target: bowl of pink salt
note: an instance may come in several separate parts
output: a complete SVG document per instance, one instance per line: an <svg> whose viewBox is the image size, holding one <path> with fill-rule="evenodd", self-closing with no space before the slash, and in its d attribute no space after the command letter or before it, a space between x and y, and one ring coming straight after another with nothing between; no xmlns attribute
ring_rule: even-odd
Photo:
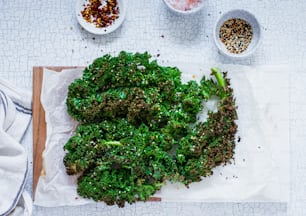
<svg viewBox="0 0 306 216"><path fill-rule="evenodd" d="M191 14L195 13L199 11L203 8L204 4L204 0L163 0L164 2L170 10L176 13L181 14Z"/></svg>

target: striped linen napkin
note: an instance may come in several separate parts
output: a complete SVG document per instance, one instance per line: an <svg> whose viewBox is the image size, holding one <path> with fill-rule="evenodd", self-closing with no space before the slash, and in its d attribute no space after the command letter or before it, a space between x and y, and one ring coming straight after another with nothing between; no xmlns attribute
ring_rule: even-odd
<svg viewBox="0 0 306 216"><path fill-rule="evenodd" d="M28 162L27 153L21 143L21 141L29 125L32 116L31 101L31 94L23 90L19 90L0 78L0 215L31 215L32 209L32 201L29 195L23 190L26 182L28 170Z"/></svg>

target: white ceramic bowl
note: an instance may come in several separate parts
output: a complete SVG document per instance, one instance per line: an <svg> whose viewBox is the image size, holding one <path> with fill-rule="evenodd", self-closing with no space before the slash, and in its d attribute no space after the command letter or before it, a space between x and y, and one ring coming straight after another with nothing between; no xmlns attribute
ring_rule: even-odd
<svg viewBox="0 0 306 216"><path fill-rule="evenodd" d="M123 22L125 18L126 13L125 0L117 0L118 5L119 9L119 17L109 26L104 28L100 28L96 27L94 23L90 23L85 20L82 16L81 11L83 11L84 7L85 4L89 2L88 0L77 0L75 10L76 8L76 16L79 23L84 29L93 34L100 35L102 35L110 33L116 30Z"/></svg>
<svg viewBox="0 0 306 216"><path fill-rule="evenodd" d="M200 11L203 7L204 5L204 1L206 0L201 0L201 3L196 7L192 9L188 10L181 10L177 9L170 4L169 0L163 0L169 10L177 14L180 14L184 15L193 14Z"/></svg>
<svg viewBox="0 0 306 216"><path fill-rule="evenodd" d="M262 37L261 27L260 24L254 15L247 11L246 10L236 9L237 10L232 10L225 13L218 19L216 23L213 31L214 39L216 45L220 52L224 55L231 58L238 59L248 57L252 54L253 54L260 44ZM224 22L232 18L236 18L245 20L246 21L251 25L253 33L253 36L251 42L246 50L241 53L238 54L229 52L225 46L221 41L219 37L219 33L220 29Z"/></svg>

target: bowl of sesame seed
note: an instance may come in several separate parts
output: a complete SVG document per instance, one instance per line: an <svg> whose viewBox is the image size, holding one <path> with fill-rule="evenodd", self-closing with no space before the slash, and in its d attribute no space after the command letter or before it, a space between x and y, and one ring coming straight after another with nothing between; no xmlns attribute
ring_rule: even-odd
<svg viewBox="0 0 306 216"><path fill-rule="evenodd" d="M125 16L126 12L125 5L125 0L76 0L76 13L77 19L79 23L84 29L93 34L102 35L110 33L116 30L123 23Z"/></svg>
<svg viewBox="0 0 306 216"><path fill-rule="evenodd" d="M219 18L215 25L213 33L214 35L214 40L217 47L221 54L233 58L243 58L248 57L253 54L260 44L262 35L261 30L260 24L254 15L249 12L245 10L239 9L235 9L237 10L232 10L225 13Z"/></svg>

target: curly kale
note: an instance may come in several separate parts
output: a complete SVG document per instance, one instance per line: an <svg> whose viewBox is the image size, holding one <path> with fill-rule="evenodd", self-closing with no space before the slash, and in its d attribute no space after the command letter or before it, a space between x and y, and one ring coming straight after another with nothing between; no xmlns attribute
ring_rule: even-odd
<svg viewBox="0 0 306 216"><path fill-rule="evenodd" d="M159 66L156 60L150 61L151 56L147 53L139 53L133 54L122 51L118 56L114 57L107 55L97 59L84 70L83 77L70 84L66 103L68 112L79 124L75 133L64 146L67 153L64 159L67 174L72 175L78 174L78 192L81 196L99 201L103 201L110 205L124 206L125 202L132 203L138 200L145 201L164 185L166 181L181 182L187 186L192 183L212 174L212 169L218 165L225 164L233 158L235 145L236 123L237 115L235 101L229 79L216 68L212 68L212 78L203 77L200 83L193 81L183 84L181 80L181 73L178 68ZM216 112L209 111L207 120L203 122L198 121L199 112L203 110L206 101L210 100L213 96L219 98Z"/></svg>

